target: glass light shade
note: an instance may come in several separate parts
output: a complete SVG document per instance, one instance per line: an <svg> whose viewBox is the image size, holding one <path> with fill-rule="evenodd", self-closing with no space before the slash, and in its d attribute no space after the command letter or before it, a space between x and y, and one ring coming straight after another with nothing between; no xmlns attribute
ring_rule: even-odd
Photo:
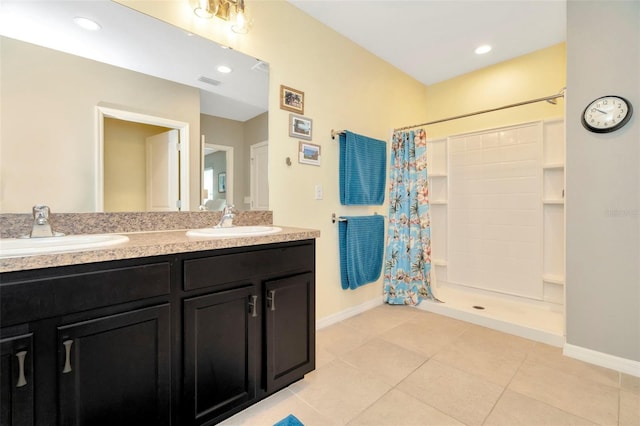
<svg viewBox="0 0 640 426"><path fill-rule="evenodd" d="M245 15L244 10L239 10L236 15L235 22L235 24L231 26L232 31L236 33L245 34L248 32L248 28L249 26Z"/></svg>
<svg viewBox="0 0 640 426"><path fill-rule="evenodd" d="M194 13L195 15L201 18L207 19L211 19L215 15L216 9L215 5L211 4L210 0L198 0L195 2Z"/></svg>

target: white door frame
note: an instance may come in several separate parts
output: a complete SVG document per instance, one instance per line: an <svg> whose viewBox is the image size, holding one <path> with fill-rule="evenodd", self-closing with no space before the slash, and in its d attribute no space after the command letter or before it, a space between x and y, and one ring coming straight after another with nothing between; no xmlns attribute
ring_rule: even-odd
<svg viewBox="0 0 640 426"><path fill-rule="evenodd" d="M189 147L189 123L145 114L101 106L96 106L96 143L95 168L96 172L95 179L96 184L95 191L95 204L97 212L104 212L104 121L105 117L134 122L176 129L179 131L180 149L180 199L182 211L188 211L190 206L189 199L189 193L190 189L189 180L189 166L190 162Z"/></svg>
<svg viewBox="0 0 640 426"><path fill-rule="evenodd" d="M234 150L232 146L220 145L205 142L205 136L201 134L201 150L200 185L200 196L202 199L202 191L204 187L204 167L205 147L212 148L221 151L225 151L226 167L226 190L225 197L227 205L234 205L234 200L233 196L234 192Z"/></svg>
<svg viewBox="0 0 640 426"><path fill-rule="evenodd" d="M253 210L255 209L255 200L257 196L257 188L256 173L255 169L256 167L254 159L254 150L261 147L267 146L268 150L268 141L264 141L250 145L250 186L251 200L250 209Z"/></svg>

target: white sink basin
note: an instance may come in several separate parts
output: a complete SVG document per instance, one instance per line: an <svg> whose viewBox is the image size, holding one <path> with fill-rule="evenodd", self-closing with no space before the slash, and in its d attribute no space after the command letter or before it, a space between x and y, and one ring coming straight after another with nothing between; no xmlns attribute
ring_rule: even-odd
<svg viewBox="0 0 640 426"><path fill-rule="evenodd" d="M112 234L88 234L86 235L73 235L54 237L32 238L14 238L0 239L0 258L36 255L41 254L74 251L106 247L130 241L127 236Z"/></svg>
<svg viewBox="0 0 640 426"><path fill-rule="evenodd" d="M207 238L230 237L236 237L259 236L280 232L283 228L272 226L234 226L230 227L210 228L195 229L187 231L186 234L189 237L203 237Z"/></svg>

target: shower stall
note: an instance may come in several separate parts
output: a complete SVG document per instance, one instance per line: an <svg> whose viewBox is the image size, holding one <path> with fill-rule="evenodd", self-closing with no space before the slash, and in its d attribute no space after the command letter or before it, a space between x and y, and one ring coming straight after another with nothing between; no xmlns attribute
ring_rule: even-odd
<svg viewBox="0 0 640 426"><path fill-rule="evenodd" d="M424 302L419 308L461 319L558 346L564 344L564 277L565 273L564 154L564 121L559 119L530 122L428 140L427 147L430 199L432 251L432 285L442 303Z"/></svg>

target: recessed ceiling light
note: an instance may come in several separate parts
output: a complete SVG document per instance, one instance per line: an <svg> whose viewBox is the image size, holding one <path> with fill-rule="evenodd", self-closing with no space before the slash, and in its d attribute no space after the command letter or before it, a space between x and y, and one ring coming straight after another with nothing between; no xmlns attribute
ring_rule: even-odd
<svg viewBox="0 0 640 426"><path fill-rule="evenodd" d="M477 47L474 52L479 55L485 54L492 50L492 47L489 45L482 45L478 47Z"/></svg>
<svg viewBox="0 0 640 426"><path fill-rule="evenodd" d="M222 65L217 67L217 71L221 73L229 73L233 70L231 68L227 66Z"/></svg>
<svg viewBox="0 0 640 426"><path fill-rule="evenodd" d="M96 31L101 29L101 26L96 22L88 18L84 17L77 17L73 18L74 22L79 26L84 29L92 31Z"/></svg>

